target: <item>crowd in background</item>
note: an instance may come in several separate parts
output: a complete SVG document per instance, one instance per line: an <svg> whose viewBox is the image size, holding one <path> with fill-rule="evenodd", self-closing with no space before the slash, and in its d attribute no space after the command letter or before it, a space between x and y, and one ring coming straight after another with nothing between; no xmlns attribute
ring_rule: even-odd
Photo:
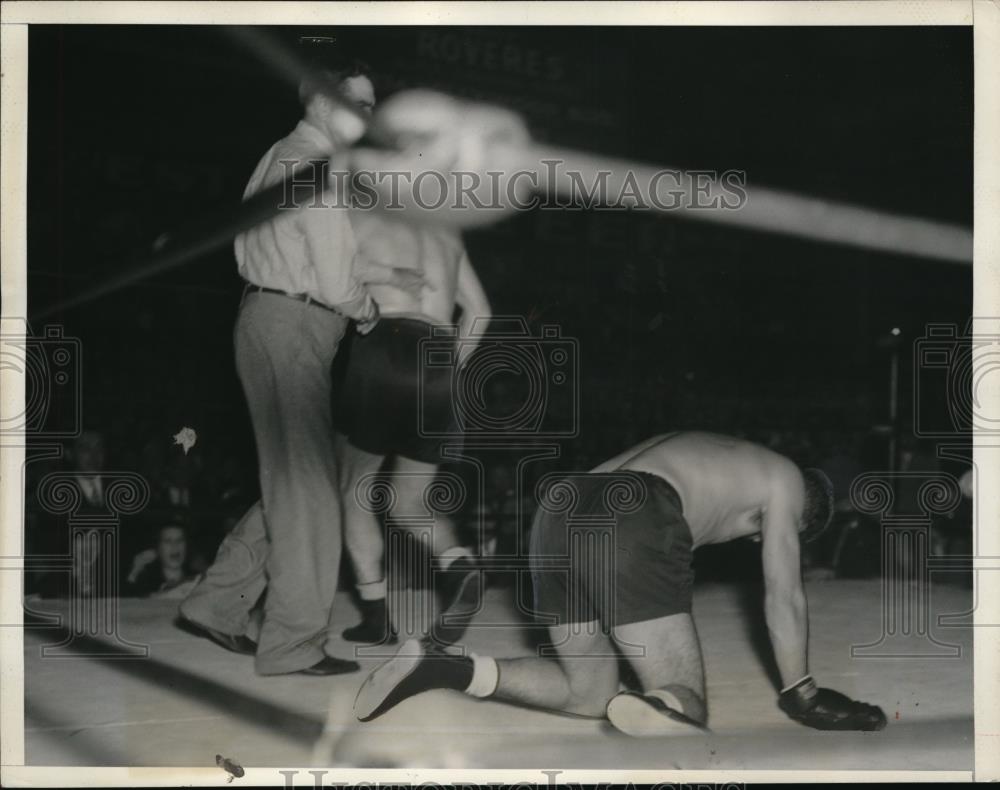
<svg viewBox="0 0 1000 790"><path fill-rule="evenodd" d="M152 419L143 428L124 417L102 428L88 427L80 436L64 445L62 457L29 463L26 483L25 542L29 558L75 556L70 574L56 562L31 562L26 578L26 592L61 597L73 586L78 590L91 587L91 576L112 571L119 595L142 596L172 592L177 595L210 564L224 535L233 527L256 495L255 459L210 444L187 451L175 443L170 430L155 431ZM125 485L136 491L135 475L142 477L147 491L138 495L144 503L135 513L117 513L107 491L127 477ZM114 523L116 559L96 556L110 551L99 539L94 547L83 537L80 546L72 546L72 530L85 537L88 523ZM51 505L52 493L46 494L46 481L58 480L77 489L78 503L69 513Z"/></svg>
<svg viewBox="0 0 1000 790"><path fill-rule="evenodd" d="M580 431L561 442L561 457L527 465L518 481L516 458L484 458L486 490L462 516L470 541L477 519L486 525L487 545L501 552L535 507L534 485L547 470L587 469L658 431L699 428L744 436L829 472L841 500L842 528L810 547L807 562L839 574L880 572L878 525L852 516L845 494L857 473L888 468L887 436L871 427L887 421L889 351L876 338L902 327L899 404L913 403L910 344L931 322L965 324L973 306L968 268L797 240L647 212L537 211L466 233L469 253L498 315L527 315L532 335L548 323L579 344ZM440 30L384 27L351 31L359 50L379 57L379 101L396 88L429 86L523 111L535 139L648 161L699 167L739 166L754 184L770 184L920 214L927 180L934 177L935 213L944 220L971 223L971 70L941 67L925 54L964 52L962 42L917 39L908 56L885 59L881 32L845 49L835 28L809 40L790 35L769 61L753 41L731 36L710 67L690 74L697 88L679 91L675 79L649 80L665 56L681 66L707 45L689 29L669 51L633 43L658 31L615 30ZM47 219L29 224L29 315L128 269L136 251L238 200L261 149L292 127L299 109L295 94L233 42L211 30L69 26L48 25L31 30L31 122L29 215ZM240 293L231 248L224 248L57 317L67 337L80 339L83 414L104 443L103 469L137 472L149 483L151 500L139 514L121 517L118 564L122 591L172 583L178 558L194 574L211 561L220 540L258 493L253 435L232 361L232 326ZM34 493L48 472L80 469L70 441L59 459L30 459L26 467L26 549L30 556L64 556L69 551L68 516L51 514ZM776 123L807 129L812 145L795 148L754 125L733 135L731 121L758 117L763 99ZM941 519L935 551L966 552L971 518L966 499L953 520ZM907 164L925 160L920 144L953 133L956 123L970 131L946 152L949 164L929 171ZM867 106L885 123L867 136L847 135L829 119L834 98L848 119ZM788 74L788 51L830 53L822 70ZM59 590L56 571L35 568L27 577L28 590ZM745 564L705 551L702 576ZM455 61L499 48L519 55L508 63ZM171 437L185 425L197 430L199 441L186 455ZM230 133L232 106L256 108L241 117L241 135ZM940 465L933 452L917 447L908 463ZM146 124L136 135L135 117L159 117L167 107L171 123ZM925 99L932 88L948 108L928 115ZM937 134L908 135L914 119L937 126ZM553 65L542 78L522 70L531 62ZM886 83L898 87L892 108L884 100ZM65 178L60 162L73 162L76 178ZM764 97L753 85L782 84ZM900 435L914 422L900 414ZM887 181L885 166L899 164Z"/></svg>
<svg viewBox="0 0 1000 790"><path fill-rule="evenodd" d="M221 541L257 496L256 457L236 440L238 425L227 443L225 429L208 432L216 441L199 440L187 451L173 439L177 428L123 412L66 444L61 458L37 461L28 465L25 536L29 557L75 556L70 568L36 563L26 576L26 592L49 596L65 596L71 587L88 589L90 576L112 567L119 596L182 596L210 563ZM887 469L887 438L869 430L811 426L808 431L792 426L755 423L743 415L740 424L726 425L710 404L687 404L682 419L670 424L651 402L644 413L650 429L635 427L641 421L634 410L615 409L611 392L602 403L601 388L592 390L577 435L559 441L559 456L522 462L523 450L471 451L476 461L450 463L444 468L464 479L468 496L457 517L466 542L486 554L515 555L522 549L536 504L539 481L550 473L587 470L647 436L679 428L706 428L758 442L806 466L819 466L834 480L838 512L830 528L802 552L806 574L814 576L873 576L883 571L878 520L856 513L850 500L850 483L863 472ZM104 494L118 471L138 474L148 483L149 499L138 513L120 516L116 530L117 558L97 560L99 549L84 543L73 552L70 545L70 516L52 512L38 492L39 482L52 473L69 472L81 495L74 522L104 511ZM702 549L696 559L700 579L752 578L759 544L740 540L732 545ZM953 513L935 518L931 551L936 554L971 554L971 498L966 496ZM901 470L963 474L961 466L947 465L935 456L933 446L902 438L896 460ZM918 508L914 492L900 490L898 507ZM509 411L514 404L498 405L499 412Z"/></svg>

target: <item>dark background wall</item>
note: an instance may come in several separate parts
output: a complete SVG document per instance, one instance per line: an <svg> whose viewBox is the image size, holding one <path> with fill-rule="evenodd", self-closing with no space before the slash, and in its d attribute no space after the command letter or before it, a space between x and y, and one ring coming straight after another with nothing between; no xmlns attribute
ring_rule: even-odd
<svg viewBox="0 0 1000 790"><path fill-rule="evenodd" d="M537 139L672 166L746 170L751 201L754 185L768 185L936 219L972 224L972 51L971 28L914 28L372 28L275 30L290 43L300 34L335 35L374 66L380 97L405 87L424 86L504 104L523 113ZM657 430L694 426L765 436L770 432L866 431L886 418L887 355L876 343L893 326L903 329L903 406L912 399L909 344L930 321L964 324L971 312L971 269L642 214L534 211L467 235L468 248L498 312L530 315L533 327L552 322L580 343L582 437L566 444L568 456L601 457ZM36 26L30 32L29 296L32 310L68 297L146 252L156 237L239 197L257 158L300 117L294 91L216 28ZM232 362L231 330L240 291L231 251L225 250L52 319L82 341L85 416L113 433L122 459L186 424L198 428L204 447L253 463L252 440Z"/></svg>

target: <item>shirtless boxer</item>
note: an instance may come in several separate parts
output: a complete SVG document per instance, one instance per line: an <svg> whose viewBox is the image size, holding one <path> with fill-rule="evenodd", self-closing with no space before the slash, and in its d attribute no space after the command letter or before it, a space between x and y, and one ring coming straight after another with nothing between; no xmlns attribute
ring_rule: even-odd
<svg viewBox="0 0 1000 790"><path fill-rule="evenodd" d="M545 561L568 554L566 515L540 510L534 521L530 551L537 611L559 616L549 633L560 659L533 657L510 659L455 655L414 639L403 645L398 654L369 675L358 694L355 710L359 720L370 721L410 696L432 688L444 688L577 715L607 717L616 728L630 735L663 735L701 732L707 721L702 659L691 613L693 548L749 536L761 537L767 626L783 684L777 705L793 719L820 730L877 730L886 724L880 708L853 701L838 692L816 686L807 669L807 609L800 575L799 533L824 528L832 513L832 486L819 470L802 470L785 457L750 442L707 433L685 432L653 438L595 468L591 473L569 478L579 497L572 510L574 517L607 514L606 493L610 483L637 485L645 491L641 506L618 515L614 528L615 580L611 596L587 563L570 561L570 572L547 570ZM621 691L614 643L623 648L643 690ZM637 644L646 648L641 656L634 655Z"/></svg>
<svg viewBox="0 0 1000 790"><path fill-rule="evenodd" d="M452 399L452 375L472 353L478 339L471 334L475 320L490 318L490 305L457 232L447 229L409 224L391 211L354 211L351 220L361 264L412 271L425 282L420 292L408 291L393 284L369 284L369 290L379 309L380 321L368 335L356 338L349 355L340 405L338 449L347 551L356 571L363 622L343 633L347 640L369 642L393 641L387 633L386 589L383 533L375 515L358 503L358 486L365 476L377 472L386 456L391 457L391 480L396 500L388 516L401 526L407 517L425 515L424 492L439 468L441 439L423 437L420 432L457 436ZM441 513L435 514L431 547L440 571L432 578L442 611L460 614L453 606L463 591L474 605L476 571L469 548L460 546L453 523ZM430 337L432 326L452 325L456 306L461 309L454 366L422 366L420 341ZM448 629L454 639L461 634Z"/></svg>

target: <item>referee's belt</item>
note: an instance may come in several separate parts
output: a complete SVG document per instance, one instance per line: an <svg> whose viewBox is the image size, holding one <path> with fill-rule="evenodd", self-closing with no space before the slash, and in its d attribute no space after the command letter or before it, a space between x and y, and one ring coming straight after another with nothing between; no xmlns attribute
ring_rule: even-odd
<svg viewBox="0 0 1000 790"><path fill-rule="evenodd" d="M281 290L259 286L248 281L245 281L244 296L248 293L266 293L278 295L288 298L303 302L309 305L315 306L340 315L339 311L315 299L308 294L300 293L291 293Z"/></svg>

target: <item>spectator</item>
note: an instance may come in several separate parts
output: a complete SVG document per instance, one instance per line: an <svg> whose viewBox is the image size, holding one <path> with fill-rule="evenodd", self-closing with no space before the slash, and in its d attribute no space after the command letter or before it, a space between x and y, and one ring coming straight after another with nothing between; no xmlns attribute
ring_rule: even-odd
<svg viewBox="0 0 1000 790"><path fill-rule="evenodd" d="M57 517L46 510L45 502L38 502L41 517L36 523L40 533L32 542L36 553L71 556L71 566L68 573L64 570L51 570L43 573L37 583L38 592L47 597L66 597L70 595L99 595L106 591L98 590L98 582L102 574L102 544L95 529L86 531L76 546L71 545L69 539L68 516ZM71 484L79 492L79 502L74 517L106 514L105 499L106 484L103 473L105 458L105 440L103 432L88 428L75 439L67 455L68 468L63 471L72 473ZM104 557L107 562L113 561L113 557Z"/></svg>
<svg viewBox="0 0 1000 790"><path fill-rule="evenodd" d="M160 596L173 592L176 596L183 597L187 592L195 578L187 559L187 537L185 528L179 523L173 522L165 525L159 529L156 549L146 549L134 557L131 571L126 581L125 594L136 597Z"/></svg>

